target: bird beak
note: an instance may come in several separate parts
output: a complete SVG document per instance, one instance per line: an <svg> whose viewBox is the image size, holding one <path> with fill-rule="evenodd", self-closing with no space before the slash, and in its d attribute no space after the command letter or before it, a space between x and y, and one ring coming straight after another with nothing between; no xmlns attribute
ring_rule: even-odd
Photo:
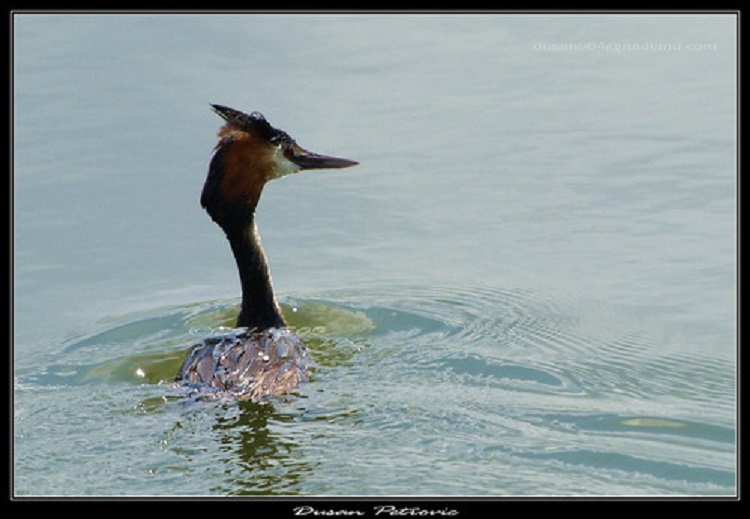
<svg viewBox="0 0 750 519"><path fill-rule="evenodd" d="M360 164L356 161L313 153L303 149L297 146L289 160L297 165L302 169L339 169L354 166Z"/></svg>

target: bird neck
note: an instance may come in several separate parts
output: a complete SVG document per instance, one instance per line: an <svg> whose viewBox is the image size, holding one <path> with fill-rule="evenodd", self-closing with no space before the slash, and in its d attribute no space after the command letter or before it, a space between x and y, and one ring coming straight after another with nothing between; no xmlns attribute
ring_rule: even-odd
<svg viewBox="0 0 750 519"><path fill-rule="evenodd" d="M270 272L265 254L263 250L255 223L253 211L246 218L243 225L224 228L238 267L242 291L242 303L237 326L260 329L277 328L286 326L273 290Z"/></svg>
<svg viewBox="0 0 750 519"><path fill-rule="evenodd" d="M201 204L212 218L224 231L231 246L238 268L242 291L242 304L237 326L260 329L286 326L274 294L268 265L255 224L255 211L265 183L265 178L259 174L252 150L246 139L226 137L217 146L209 167L209 172L201 196Z"/></svg>

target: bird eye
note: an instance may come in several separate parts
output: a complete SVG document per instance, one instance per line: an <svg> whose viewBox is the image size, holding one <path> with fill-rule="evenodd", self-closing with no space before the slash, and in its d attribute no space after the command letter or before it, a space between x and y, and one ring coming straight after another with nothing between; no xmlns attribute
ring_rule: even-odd
<svg viewBox="0 0 750 519"><path fill-rule="evenodd" d="M291 148L290 147L286 147L283 152L283 154L285 158L289 159L293 156L293 152Z"/></svg>

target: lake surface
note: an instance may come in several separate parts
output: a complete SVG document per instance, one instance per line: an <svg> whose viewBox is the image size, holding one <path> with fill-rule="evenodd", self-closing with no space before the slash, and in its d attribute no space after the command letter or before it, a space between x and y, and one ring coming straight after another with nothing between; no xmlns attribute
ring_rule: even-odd
<svg viewBox="0 0 750 519"><path fill-rule="evenodd" d="M737 313L736 309L737 125L736 18L732 15L520 15L17 14L14 18L14 310L13 489L17 496L734 496L736 492ZM171 382L192 344L234 322L240 301L236 270L225 238L197 203L220 120L209 109L210 102L263 113L306 148L361 161L355 169L301 173L266 187L257 220L284 312L315 358L314 377L294 398L273 405L200 403L187 400Z"/></svg>

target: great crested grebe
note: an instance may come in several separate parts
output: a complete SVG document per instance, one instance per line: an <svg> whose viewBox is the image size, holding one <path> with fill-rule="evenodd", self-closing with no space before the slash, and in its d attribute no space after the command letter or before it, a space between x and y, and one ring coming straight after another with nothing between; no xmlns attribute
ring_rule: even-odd
<svg viewBox="0 0 750 519"><path fill-rule="evenodd" d="M343 168L358 165L356 161L312 153L303 149L285 132L275 128L259 113L246 114L224 106L211 105L214 111L227 122L218 132L219 141L215 148L201 196L201 204L212 218L225 232L238 267L242 291L241 307L235 330L209 338L194 348L181 368L177 380L195 388L206 397L261 401L270 397L283 395L297 388L308 376L308 353L301 339L289 331L274 294L269 269L254 220L255 213L263 188L268 181L307 169Z"/></svg>

